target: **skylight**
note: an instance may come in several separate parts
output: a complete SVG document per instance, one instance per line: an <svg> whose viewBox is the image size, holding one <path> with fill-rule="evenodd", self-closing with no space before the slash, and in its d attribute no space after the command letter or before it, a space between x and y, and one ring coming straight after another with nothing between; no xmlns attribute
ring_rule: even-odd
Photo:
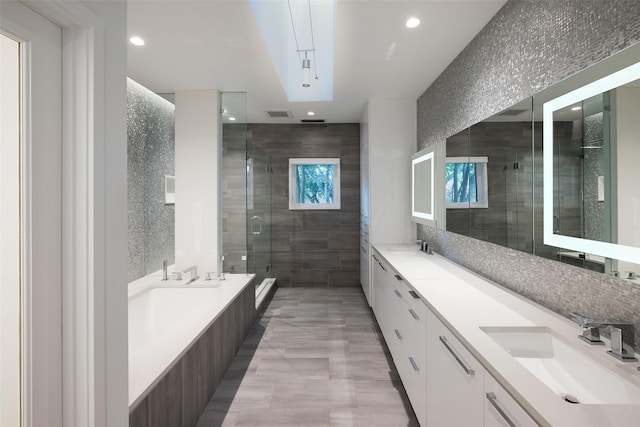
<svg viewBox="0 0 640 427"><path fill-rule="evenodd" d="M333 101L334 42L335 38L336 0L250 0L250 4L273 63L289 102L326 101ZM309 87L303 87L302 61L305 57L304 53L296 50L311 50L313 45L316 51L306 52L311 64Z"/></svg>

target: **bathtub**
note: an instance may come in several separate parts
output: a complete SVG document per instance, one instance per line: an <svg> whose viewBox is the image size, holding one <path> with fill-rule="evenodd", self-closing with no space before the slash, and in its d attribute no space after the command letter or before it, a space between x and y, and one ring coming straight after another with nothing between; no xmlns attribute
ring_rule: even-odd
<svg viewBox="0 0 640 427"><path fill-rule="evenodd" d="M227 274L224 281L215 280L207 281L201 279L188 285L186 280L178 281L162 281L156 276L148 276L129 285L128 321L129 369L129 408L133 407L140 402L200 336L220 315L234 299L252 282L254 275L240 274Z"/></svg>

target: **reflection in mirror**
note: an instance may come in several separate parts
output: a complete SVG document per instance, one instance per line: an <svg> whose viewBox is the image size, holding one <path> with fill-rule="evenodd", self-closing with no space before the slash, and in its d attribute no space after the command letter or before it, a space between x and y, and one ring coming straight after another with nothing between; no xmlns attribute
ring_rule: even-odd
<svg viewBox="0 0 640 427"><path fill-rule="evenodd" d="M469 236L469 230L470 206L467 195L468 193L468 173L464 176L464 170L456 167L453 163L449 162L449 165L445 164L445 196L446 218L446 230L452 232ZM446 139L446 158L453 159L464 165L469 162L469 128L464 130ZM462 172L462 176L457 175Z"/></svg>
<svg viewBox="0 0 640 427"><path fill-rule="evenodd" d="M487 157L487 207L473 209L468 201L458 206L449 205L446 211L446 230L525 251L585 268L633 280L640 272L640 202L640 168L637 163L640 157L640 77L639 43L546 89L538 94L446 139L446 157L463 157L467 164L472 157ZM543 104L575 92L583 94L555 107L551 115L551 138L543 137ZM593 88L598 81L623 74L626 81L586 93L584 88ZM452 172L456 169L450 164L448 180L467 181ZM546 240L545 226L549 227L554 241ZM592 249L591 243L607 246L605 251ZM450 191L461 186L448 183L449 197L456 197ZM437 206L445 205L444 196L438 196ZM547 152L542 151L549 141L555 141ZM446 161L438 160L437 167L444 167ZM552 182L548 196L545 185ZM551 166L546 168L547 154ZM547 207L551 207L546 221ZM621 255L621 250L632 256ZM563 244L569 239L573 244Z"/></svg>
<svg viewBox="0 0 640 427"><path fill-rule="evenodd" d="M628 67L544 103L544 153L545 183L544 242L564 249L555 251L559 260L584 266L593 270L614 274L621 272L622 277L632 278L640 271L640 238L636 224L640 216L640 197L636 188L640 178L636 161L640 156L640 130L637 113L640 109L640 64Z"/></svg>
<svg viewBox="0 0 640 427"><path fill-rule="evenodd" d="M447 139L446 189L447 197L447 230L497 244L533 253L533 187L532 116L532 99L529 98Z"/></svg>
<svg viewBox="0 0 640 427"><path fill-rule="evenodd" d="M469 155L473 158L479 156L487 156L488 203L485 209L470 209L470 236L504 246L533 253L532 233L533 229L533 181L532 124L532 99L528 98L470 127Z"/></svg>

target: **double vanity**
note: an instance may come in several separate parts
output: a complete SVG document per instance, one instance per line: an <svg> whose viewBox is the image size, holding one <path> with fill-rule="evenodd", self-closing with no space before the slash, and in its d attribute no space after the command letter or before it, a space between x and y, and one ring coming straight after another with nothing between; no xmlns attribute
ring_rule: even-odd
<svg viewBox="0 0 640 427"><path fill-rule="evenodd" d="M640 374L637 362L622 362L606 353L611 345L607 339L604 346L591 345L578 338L584 330L577 324L475 274L437 254L427 254L414 245L374 245L372 253L372 289L370 302L410 400L421 426L592 426L637 425L640 418Z"/></svg>

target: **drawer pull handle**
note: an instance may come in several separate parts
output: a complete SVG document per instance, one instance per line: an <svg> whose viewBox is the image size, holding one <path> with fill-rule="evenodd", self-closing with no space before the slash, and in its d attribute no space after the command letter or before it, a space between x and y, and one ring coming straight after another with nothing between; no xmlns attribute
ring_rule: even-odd
<svg viewBox="0 0 640 427"><path fill-rule="evenodd" d="M511 427L517 427L517 425L512 421L504 410L499 404L497 401L497 396L492 392L488 392L487 394L486 392L486 397L494 408L495 408L507 424Z"/></svg>
<svg viewBox="0 0 640 427"><path fill-rule="evenodd" d="M439 338L442 343L463 369L467 375L471 376L475 375L475 371L467 366L465 363L452 347L450 345L445 336L439 336Z"/></svg>
<svg viewBox="0 0 640 427"><path fill-rule="evenodd" d="M419 368L413 357L410 357L408 358L414 370L417 372L419 371Z"/></svg>
<svg viewBox="0 0 640 427"><path fill-rule="evenodd" d="M415 299L420 299L420 297L415 291L411 290L410 289L409 294Z"/></svg>
<svg viewBox="0 0 640 427"><path fill-rule="evenodd" d="M382 269L386 272L387 270L388 269L384 267L384 265L379 262L378 263Z"/></svg>
<svg viewBox="0 0 640 427"><path fill-rule="evenodd" d="M394 331L396 335L399 340L402 340L403 338L400 332L398 331L400 330L395 329Z"/></svg>
<svg viewBox="0 0 640 427"><path fill-rule="evenodd" d="M403 281L402 277L399 275L394 275L395 278L399 281Z"/></svg>
<svg viewBox="0 0 640 427"><path fill-rule="evenodd" d="M397 297L402 298L402 296L400 292L398 290L394 289L394 293L395 293Z"/></svg>
<svg viewBox="0 0 640 427"><path fill-rule="evenodd" d="M413 309L408 309L409 312L414 319L419 320L419 317Z"/></svg>

